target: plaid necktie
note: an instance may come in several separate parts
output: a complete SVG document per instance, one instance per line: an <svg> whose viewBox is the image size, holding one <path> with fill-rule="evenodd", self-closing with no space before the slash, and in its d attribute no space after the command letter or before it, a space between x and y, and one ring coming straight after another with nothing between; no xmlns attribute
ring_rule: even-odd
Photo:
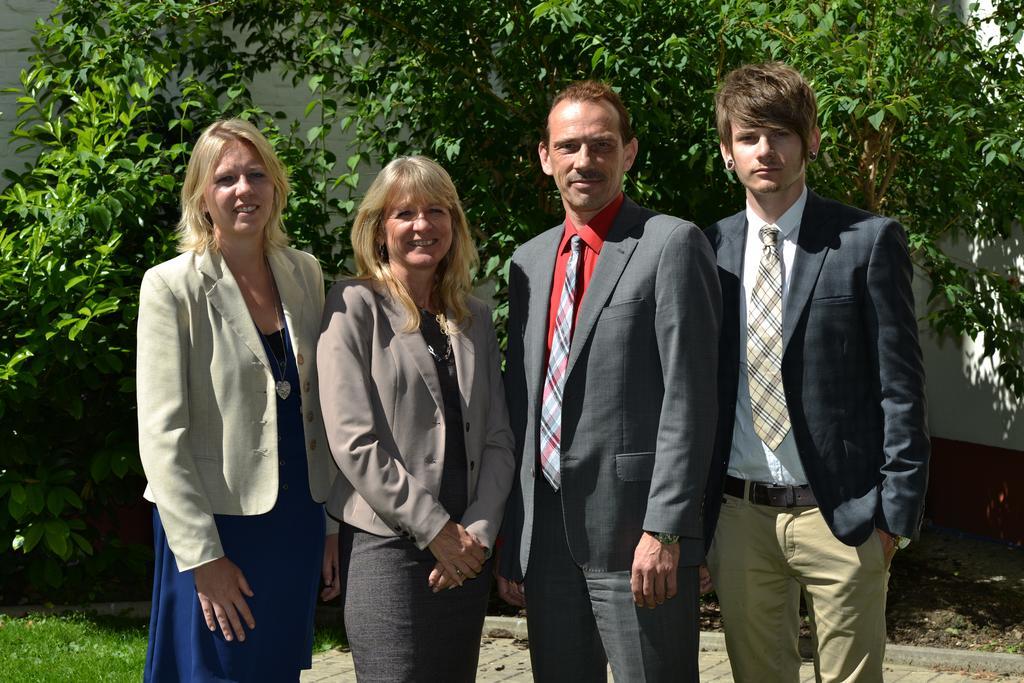
<svg viewBox="0 0 1024 683"><path fill-rule="evenodd" d="M582 243L578 235L573 235L570 240L570 255L566 265L564 282L559 301L544 387L540 425L540 456L542 472L555 491L560 488L560 451L562 395L570 346L576 295L576 283Z"/></svg>
<svg viewBox="0 0 1024 683"><path fill-rule="evenodd" d="M779 228L772 223L760 228L759 235L763 246L748 316L747 354L749 387L755 431L760 439L772 450L777 449L790 429L790 421L784 393L781 373L782 347L782 282L780 258L777 246Z"/></svg>

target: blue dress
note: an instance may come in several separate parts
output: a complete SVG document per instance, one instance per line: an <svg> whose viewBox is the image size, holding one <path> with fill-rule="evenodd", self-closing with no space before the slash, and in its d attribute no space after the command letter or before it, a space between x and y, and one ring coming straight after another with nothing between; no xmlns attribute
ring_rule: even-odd
<svg viewBox="0 0 1024 683"><path fill-rule="evenodd" d="M271 512L254 516L214 515L225 555L241 569L255 595L246 599L257 625L254 630L246 629L246 641L226 641L219 627L213 633L208 629L196 593L192 571L179 572L165 536L158 512L154 509L155 569L148 649L143 680L156 682L175 681L299 681L299 670L311 668L313 620L320 579L325 529L323 506L313 501L309 490L299 377L286 327L283 334L261 335L277 381L280 369L274 358L287 357L286 377L293 389L286 399L277 398L280 478L277 502Z"/></svg>

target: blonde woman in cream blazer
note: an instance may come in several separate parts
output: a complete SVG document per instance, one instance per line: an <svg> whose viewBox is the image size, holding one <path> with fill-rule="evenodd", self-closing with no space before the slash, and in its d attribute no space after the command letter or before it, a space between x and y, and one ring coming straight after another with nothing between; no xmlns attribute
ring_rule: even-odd
<svg viewBox="0 0 1024 683"><path fill-rule="evenodd" d="M341 530L345 621L358 679L397 681L474 681L491 576L490 559L513 477L512 443L499 368L499 351L488 308L470 295L470 270L477 257L456 191L443 168L423 157L402 157L390 163L377 177L361 205L351 233L359 278L341 281L328 294L317 353L322 407L331 450L343 476L337 478L328 503L329 512L345 522Z"/></svg>
<svg viewBox="0 0 1024 683"><path fill-rule="evenodd" d="M316 258L286 246L280 218L288 188L284 169L259 131L244 121L228 120L212 124L197 141L182 190L181 255L146 271L140 294L137 371L140 454L148 482L144 497L155 503L156 568L145 681L258 680L297 681L301 669L310 667L313 610L322 575L326 598L339 593L335 524L326 526L323 506L337 471L329 455L319 408L315 354L324 294L322 274Z"/></svg>

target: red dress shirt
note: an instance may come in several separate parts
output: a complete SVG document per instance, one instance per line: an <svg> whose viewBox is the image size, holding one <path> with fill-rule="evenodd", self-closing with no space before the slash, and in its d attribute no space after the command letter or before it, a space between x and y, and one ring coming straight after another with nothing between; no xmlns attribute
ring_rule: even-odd
<svg viewBox="0 0 1024 683"><path fill-rule="evenodd" d="M624 194L620 192L618 196L585 225L577 227L573 225L570 218L566 214L564 232L558 247L553 276L549 307L549 318L547 338L546 356L550 354L558 308L564 283L566 266L570 255L569 244L572 235L578 234L584 244L581 250L582 266L577 277L572 330L574 331L584 295L591 279L606 237L624 201Z"/></svg>

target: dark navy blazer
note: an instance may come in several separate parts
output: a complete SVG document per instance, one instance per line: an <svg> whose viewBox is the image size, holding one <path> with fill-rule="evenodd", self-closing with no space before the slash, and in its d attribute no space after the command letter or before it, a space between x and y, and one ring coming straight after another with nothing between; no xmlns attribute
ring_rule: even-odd
<svg viewBox="0 0 1024 683"><path fill-rule="evenodd" d="M927 430L923 364L918 339L912 287L912 269L905 233L898 222L823 198L809 191L801 223L783 316L783 384L797 448L806 475L825 520L837 538L848 545L861 545L876 527L901 536L916 537L923 512L930 446ZM740 345L739 317L743 259L747 229L745 210L713 225L706 231L717 256L723 299L723 319L719 356L719 416L714 458L705 497L704 526L706 544L710 545L719 512L735 422Z"/></svg>

